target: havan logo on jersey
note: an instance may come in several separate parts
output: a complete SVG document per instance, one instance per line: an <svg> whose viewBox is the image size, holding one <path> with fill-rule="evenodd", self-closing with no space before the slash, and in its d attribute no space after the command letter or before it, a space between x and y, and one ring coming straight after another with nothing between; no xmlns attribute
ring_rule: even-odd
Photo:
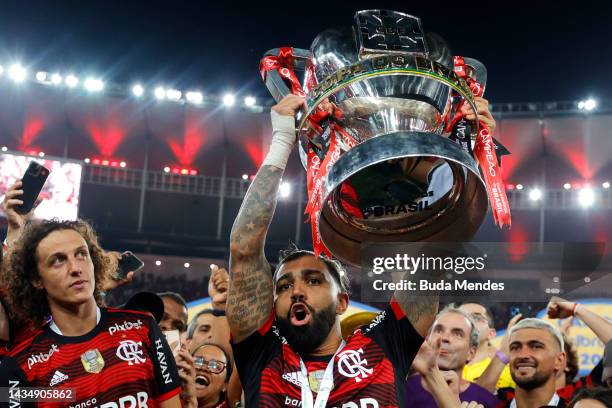
<svg viewBox="0 0 612 408"><path fill-rule="evenodd" d="M157 339L155 342L157 356L161 370L162 375L164 379L164 383L167 384L171 383L172 379L171 379L166 358L166 354L164 353L163 344L161 339Z"/></svg>
<svg viewBox="0 0 612 408"><path fill-rule="evenodd" d="M144 323L140 320L136 321L138 322L124 321L122 324L116 323L112 326L108 328L109 335L113 335L119 331L128 331L134 329L142 329Z"/></svg>
<svg viewBox="0 0 612 408"><path fill-rule="evenodd" d="M44 362L47 362L54 353L59 351L58 345L54 344L53 344L47 353L40 353L31 355L28 359L28 369L30 369L36 364Z"/></svg>

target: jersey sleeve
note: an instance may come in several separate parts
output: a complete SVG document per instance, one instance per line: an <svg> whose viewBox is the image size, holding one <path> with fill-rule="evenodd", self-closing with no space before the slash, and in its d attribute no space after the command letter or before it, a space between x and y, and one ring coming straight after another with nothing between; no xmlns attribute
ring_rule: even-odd
<svg viewBox="0 0 612 408"><path fill-rule="evenodd" d="M247 400L249 399L249 390L258 390L262 372L266 366L276 354L281 352L282 344L281 338L273 325L274 319L273 313L267 322L250 336L238 343L232 342L232 348L236 366Z"/></svg>
<svg viewBox="0 0 612 408"><path fill-rule="evenodd" d="M156 322L152 318L148 320L149 328L149 332L150 350L155 378L155 382L157 385L157 393L155 397L158 402L162 402L178 394L181 389L181 383L174 357L164 335L160 330Z"/></svg>
<svg viewBox="0 0 612 408"><path fill-rule="evenodd" d="M33 402L23 402L20 396L20 390L25 387L32 387L32 385L27 379L24 373L19 366L16 360L12 357L4 356L0 361L0 406L21 407L34 407L37 405Z"/></svg>
<svg viewBox="0 0 612 408"><path fill-rule="evenodd" d="M424 340L414 328L395 299L393 298L385 310L378 315L373 321L370 326L363 331L364 335L370 337L374 341L386 352L387 356L391 361L395 369L405 377L408 373L413 361L420 347Z"/></svg>

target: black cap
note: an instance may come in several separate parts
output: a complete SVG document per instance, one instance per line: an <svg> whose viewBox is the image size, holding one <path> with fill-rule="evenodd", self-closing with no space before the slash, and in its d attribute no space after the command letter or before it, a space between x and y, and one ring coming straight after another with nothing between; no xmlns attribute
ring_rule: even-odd
<svg viewBox="0 0 612 408"><path fill-rule="evenodd" d="M151 313L158 324L162 320L164 311L164 305L162 299L157 294L150 292L139 292L131 297L124 305L120 306L120 308L129 310L142 311Z"/></svg>

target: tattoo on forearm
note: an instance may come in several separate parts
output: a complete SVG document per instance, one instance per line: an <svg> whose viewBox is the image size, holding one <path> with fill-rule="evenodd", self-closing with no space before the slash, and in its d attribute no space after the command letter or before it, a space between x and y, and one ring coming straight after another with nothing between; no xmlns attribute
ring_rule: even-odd
<svg viewBox="0 0 612 408"><path fill-rule="evenodd" d="M264 256L264 247L266 235L275 210L279 185L283 171L273 166L266 165L261 168L248 191L232 228L230 240L231 251L230 264L230 285L227 304L227 316L235 341L239 341L252 333L264 323L271 313L273 298L273 288L270 267Z"/></svg>
<svg viewBox="0 0 612 408"><path fill-rule="evenodd" d="M230 241L232 245L239 246L242 252L255 251L259 249L263 250L265 236L271 221L276 205L278 190L283 171L273 166L266 165L259 170L252 184L246 194L242 205L232 228Z"/></svg>
<svg viewBox="0 0 612 408"><path fill-rule="evenodd" d="M416 330L423 336L427 334L431 325L432 325L438 311L439 301L439 297L438 293L411 295L409 291L397 290L394 296L396 300L402 308L406 316Z"/></svg>

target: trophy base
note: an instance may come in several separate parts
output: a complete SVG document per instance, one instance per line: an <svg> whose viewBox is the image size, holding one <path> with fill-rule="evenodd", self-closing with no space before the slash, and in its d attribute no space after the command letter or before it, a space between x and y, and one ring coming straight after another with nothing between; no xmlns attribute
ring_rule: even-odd
<svg viewBox="0 0 612 408"><path fill-rule="evenodd" d="M409 242L432 241L445 242L470 240L478 230L486 214L488 204L485 184L482 179L476 161L456 143L434 133L418 132L394 132L369 139L343 154L330 170L325 183L325 202L318 221L322 239L327 248L341 261L355 265L361 264L361 242Z"/></svg>

